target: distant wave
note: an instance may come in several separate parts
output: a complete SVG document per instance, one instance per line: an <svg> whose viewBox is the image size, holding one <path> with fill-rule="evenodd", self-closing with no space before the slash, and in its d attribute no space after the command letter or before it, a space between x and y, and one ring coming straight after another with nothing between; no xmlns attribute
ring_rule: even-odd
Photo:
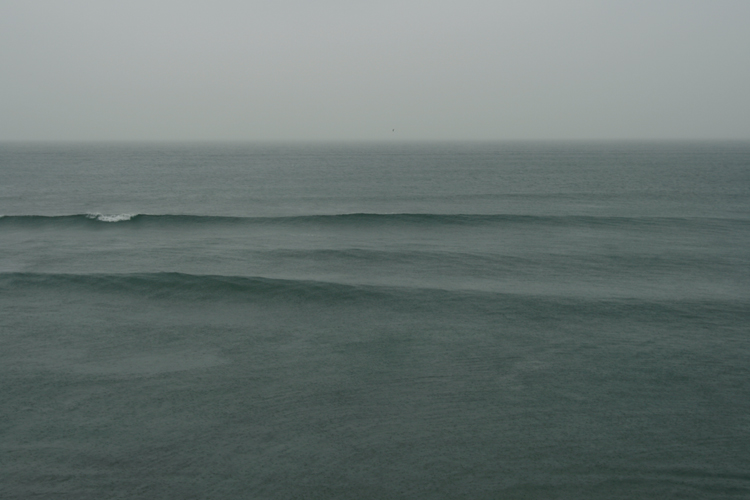
<svg viewBox="0 0 750 500"><path fill-rule="evenodd" d="M125 296L150 301L213 301L223 304L230 302L315 304L343 306L347 304L368 305L386 305L390 311L441 310L445 307L458 306L462 314L520 314L536 318L572 315L630 318L634 317L677 318L681 320L704 317L706 313L750 320L750 307L745 299L676 299L654 300L638 298L614 298L608 299L468 290L451 290L402 286L356 285L322 281L215 275L200 275L170 272L122 274L67 274L11 272L0 274L0 291L20 298L27 293L37 297L39 293L48 292L64 294L91 293L101 298L108 295L114 298Z"/></svg>
<svg viewBox="0 0 750 500"><path fill-rule="evenodd" d="M0 226L72 225L76 226L106 223L115 226L123 224L148 226L195 225L294 225L298 226L311 225L368 226L388 225L433 226L445 225L472 226L522 225L559 226L574 226L631 225L649 226L658 225L719 225L724 224L750 226L750 220L740 219L657 217L625 217L573 215L469 214L401 213L386 214L382 213L354 213L344 214L254 217L165 214L133 214L129 213L115 214L88 213L84 214L49 216L45 215L8 215L0 216Z"/></svg>
<svg viewBox="0 0 750 500"><path fill-rule="evenodd" d="M86 218L93 219L104 222L116 222L129 221L138 214L111 214L89 213L91 214L86 214Z"/></svg>
<svg viewBox="0 0 750 500"><path fill-rule="evenodd" d="M368 285L353 285L320 281L222 275L201 275L171 272L111 274L79 274L11 272L0 274L0 290L21 289L37 289L42 288L50 290L60 289L72 291L85 290L97 292L134 294L148 298L177 298L184 299L241 297L245 298L264 299L282 298L286 300L305 299L332 299L341 300L359 298L387 297L393 294L399 295L408 292L406 287L384 287Z"/></svg>

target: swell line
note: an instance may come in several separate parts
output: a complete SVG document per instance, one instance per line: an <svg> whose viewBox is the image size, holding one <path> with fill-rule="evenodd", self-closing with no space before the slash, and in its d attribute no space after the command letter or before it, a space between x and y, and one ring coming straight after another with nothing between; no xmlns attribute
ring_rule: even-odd
<svg viewBox="0 0 750 500"><path fill-rule="evenodd" d="M144 296L174 296L240 294L272 297L278 294L284 294L290 297L300 294L314 296L323 293L332 293L344 296L353 292L376 287L358 286L307 280L281 279L255 276L215 275L192 274L176 272L130 273L113 274L101 273L82 274L56 273L10 272L0 274L0 289L31 288L86 290L101 292L120 292L140 294Z"/></svg>
<svg viewBox="0 0 750 500"><path fill-rule="evenodd" d="M101 226L102 224L122 227L123 224L133 226L216 225L286 225L300 226L309 225L369 226L390 225L436 225L481 226L507 225L576 226L638 225L643 226L735 226L750 227L750 220L718 218L638 217L626 217L575 215L480 214L398 213L358 213L257 217L177 214L133 214L129 213L111 214L89 213L68 215L0 215L0 226L25 227L48 226Z"/></svg>
<svg viewBox="0 0 750 500"><path fill-rule="evenodd" d="M193 304L197 301L240 302L304 303L336 306L351 304L387 305L389 311L440 310L444 307L459 306L461 313L481 312L485 314L529 314L536 318L573 315L600 316L608 318L701 318L708 314L750 319L750 304L741 299L676 299L654 300L635 298L594 299L582 297L452 289L381 285L359 285L322 281L269 278L257 276L203 275L171 272L117 274L77 274L12 272L0 274L0 292L7 292L7 297L36 296L46 291L67 297L75 293L94 294L99 298L108 295L116 297L125 296L148 301L175 300Z"/></svg>

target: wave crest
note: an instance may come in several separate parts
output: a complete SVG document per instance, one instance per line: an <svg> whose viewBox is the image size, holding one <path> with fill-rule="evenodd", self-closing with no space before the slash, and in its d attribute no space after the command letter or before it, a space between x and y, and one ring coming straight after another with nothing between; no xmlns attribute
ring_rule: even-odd
<svg viewBox="0 0 750 500"><path fill-rule="evenodd" d="M526 315L537 320L541 318L557 319L570 315L577 318L601 316L611 320L615 318L632 319L633 315L656 318L674 317L680 320L703 317L707 314L750 320L750 309L746 298L679 298L658 300L637 297L611 298L508 292L362 284L358 285L326 281L272 278L256 276L190 274L171 272L121 274L71 274L12 272L0 273L0 292L10 297L36 297L43 292L58 294L89 293L136 297L148 301L166 301L193 304L197 301L213 301L220 304L239 303L246 305L291 303L339 307L356 304L387 308L388 312L443 311L447 307L456 307L456 314L513 314Z"/></svg>
<svg viewBox="0 0 750 500"><path fill-rule="evenodd" d="M377 213L319 214L288 216L238 216L171 214L146 214L128 213L114 214L89 213L72 215L0 215L0 225L23 226L33 227L39 225L59 224L76 226L82 223L87 225L102 222L112 223L116 222L137 223L142 227L185 225L280 225L297 227L311 225L321 226L359 227L398 226L406 227L423 226L463 226L486 227L511 226L597 227L604 226L634 226L650 228L671 227L688 227L692 230L709 228L713 231L724 229L731 230L750 227L750 219L651 217L624 217L577 215L468 214L414 213L381 214Z"/></svg>
<svg viewBox="0 0 750 500"><path fill-rule="evenodd" d="M103 222L114 222L129 221L138 214L106 214L94 213L90 213L85 215L87 218L97 220Z"/></svg>

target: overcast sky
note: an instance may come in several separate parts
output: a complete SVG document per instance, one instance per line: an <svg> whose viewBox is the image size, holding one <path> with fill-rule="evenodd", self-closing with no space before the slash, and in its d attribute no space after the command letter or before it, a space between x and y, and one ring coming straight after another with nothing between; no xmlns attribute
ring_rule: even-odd
<svg viewBox="0 0 750 500"><path fill-rule="evenodd" d="M529 0L517 1L487 0L314 0L0 0L0 140L495 140L518 139L750 139L750 0Z"/></svg>

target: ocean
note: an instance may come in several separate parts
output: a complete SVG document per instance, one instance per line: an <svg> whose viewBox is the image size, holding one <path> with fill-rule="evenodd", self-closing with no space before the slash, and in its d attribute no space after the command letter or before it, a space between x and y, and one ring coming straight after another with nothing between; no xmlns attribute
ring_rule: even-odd
<svg viewBox="0 0 750 500"><path fill-rule="evenodd" d="M4 499L238 499L730 499L750 497L750 142L503 142L499 143L258 144L0 144L0 497Z"/></svg>

